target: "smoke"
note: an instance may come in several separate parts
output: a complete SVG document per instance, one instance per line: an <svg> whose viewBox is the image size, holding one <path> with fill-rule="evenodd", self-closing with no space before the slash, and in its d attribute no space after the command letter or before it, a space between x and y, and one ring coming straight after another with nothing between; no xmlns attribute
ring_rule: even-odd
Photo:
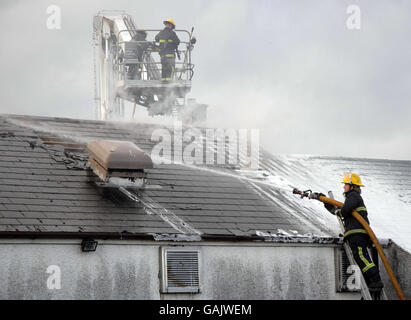
<svg viewBox="0 0 411 320"><path fill-rule="evenodd" d="M411 80L406 72L411 66L404 52L411 53L411 45L407 42L405 31L411 24L401 5L391 3L363 1L359 3L364 18L361 31L350 31L345 27L347 3L311 1L309 7L293 1L283 4L267 1L251 7L247 27L229 37L238 44L223 54L232 60L216 61L211 70L223 73L215 81L214 90L209 90L201 99L210 103L209 124L213 126L257 128L261 130L261 144L273 153L299 153L338 156L410 159L411 153L407 147L411 142L411 130L408 124L411 119L411 112L407 106L411 93L405 89L411 85ZM201 87L213 82L215 74L200 74Z"/></svg>
<svg viewBox="0 0 411 320"><path fill-rule="evenodd" d="M209 105L207 126L229 128L255 128L260 130L261 145L275 154L303 153L340 156L410 159L411 151L407 146L411 144L411 112L407 104L411 97L409 72L411 65L411 45L407 31L411 29L411 4L407 2L358 1L362 16L361 30L351 31L346 28L347 10L350 1L230 1L162 1L141 3L118 0L115 4L116 9L123 9L133 16L138 28L161 28L163 19L172 17L177 23L177 27L188 29L193 26L198 41L193 52L195 71L190 97ZM113 1L54 1L62 10L62 29L51 31L46 28L46 10L50 3L46 0L33 2L2 2L0 14L0 30L4 45L0 50L2 100L0 112L90 119L94 119L91 23L93 14L102 9L114 9ZM145 108L137 107L134 120L141 123L171 123L164 117L148 117ZM132 103L126 103L127 120L131 118Z"/></svg>
<svg viewBox="0 0 411 320"><path fill-rule="evenodd" d="M64 131L60 128L54 127L43 122L38 122L34 123L30 121L21 120L11 117L6 118L8 122L17 126L28 128L33 130L39 133L51 134L57 137L66 138L75 142L83 144L88 144L92 139L91 137L76 135L77 134L68 133Z"/></svg>

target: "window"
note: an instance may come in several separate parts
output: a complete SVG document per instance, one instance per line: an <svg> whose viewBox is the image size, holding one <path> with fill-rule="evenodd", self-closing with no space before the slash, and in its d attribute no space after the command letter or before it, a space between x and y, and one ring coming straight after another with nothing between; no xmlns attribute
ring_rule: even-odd
<svg viewBox="0 0 411 320"><path fill-rule="evenodd" d="M345 247L335 248L335 252L336 284L336 292L356 292L360 291L361 285L361 272L357 265L351 265L351 264L344 248Z"/></svg>
<svg viewBox="0 0 411 320"><path fill-rule="evenodd" d="M199 250L180 248L168 248L162 248L161 257L161 289L162 293L196 293L200 292L199 285Z"/></svg>

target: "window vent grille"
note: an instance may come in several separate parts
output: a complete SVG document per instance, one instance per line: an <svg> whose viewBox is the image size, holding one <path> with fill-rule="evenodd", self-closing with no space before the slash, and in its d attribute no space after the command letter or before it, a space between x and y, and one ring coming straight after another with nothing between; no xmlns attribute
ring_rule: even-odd
<svg viewBox="0 0 411 320"><path fill-rule="evenodd" d="M359 282L356 286L355 283L351 286L347 285L347 281L351 277L355 277L355 272L360 272L356 265L350 268L350 262L344 248L336 249L336 268L337 272L336 276L337 288L337 292L356 292L360 291ZM361 282L358 276L355 281Z"/></svg>
<svg viewBox="0 0 411 320"><path fill-rule="evenodd" d="M195 293L199 292L199 254L198 250L189 250L164 248L163 251L162 277L163 281L162 290L165 293Z"/></svg>

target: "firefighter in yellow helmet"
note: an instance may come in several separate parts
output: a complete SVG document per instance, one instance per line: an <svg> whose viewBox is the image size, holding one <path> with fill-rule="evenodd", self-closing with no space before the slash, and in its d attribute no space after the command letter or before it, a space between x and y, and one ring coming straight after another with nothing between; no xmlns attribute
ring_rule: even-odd
<svg viewBox="0 0 411 320"><path fill-rule="evenodd" d="M367 249L373 245L369 236L362 226L352 215L353 210L357 211L368 224L367 209L361 196L361 187L364 186L359 175L352 173L346 173L341 181L344 183L344 195L346 199L342 208L337 210L333 205L326 204L325 206L332 214L337 214L343 219L345 231L344 236L344 240L347 241L353 253L354 257L364 276L370 291L373 296L378 298L383 287L378 268L378 262L377 265L372 261L378 261L378 260L378 256L374 247L372 256L375 259L371 260Z"/></svg>
<svg viewBox="0 0 411 320"><path fill-rule="evenodd" d="M165 28L156 35L155 38L156 42L159 42L159 55L160 53L162 67L161 80L166 82L173 80L175 67L175 54L179 44L180 44L180 40L174 30L175 28L175 23L172 19L168 19L163 22Z"/></svg>

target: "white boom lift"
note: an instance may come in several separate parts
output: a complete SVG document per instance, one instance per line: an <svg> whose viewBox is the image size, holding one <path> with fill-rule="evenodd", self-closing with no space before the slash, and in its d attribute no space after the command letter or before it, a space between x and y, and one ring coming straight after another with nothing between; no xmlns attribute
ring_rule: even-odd
<svg viewBox="0 0 411 320"><path fill-rule="evenodd" d="M135 105L132 114L133 119L136 106L138 105L146 108L150 116L164 115L177 117L185 123L193 123L206 120L207 105L195 103L195 99L187 99L186 95L191 91L191 81L194 74L194 65L191 60L191 54L196 40L188 30L175 30L181 41L180 46L183 50L177 50L177 54L181 58L176 64L173 80L168 82L161 81L161 64L157 45L154 40L155 36L161 29L137 29L131 16L122 11L101 11L93 17L93 38L94 72L95 76L94 83L95 117L100 120L117 119L125 119L125 100ZM139 40L137 36L139 32L145 33L145 40Z"/></svg>

